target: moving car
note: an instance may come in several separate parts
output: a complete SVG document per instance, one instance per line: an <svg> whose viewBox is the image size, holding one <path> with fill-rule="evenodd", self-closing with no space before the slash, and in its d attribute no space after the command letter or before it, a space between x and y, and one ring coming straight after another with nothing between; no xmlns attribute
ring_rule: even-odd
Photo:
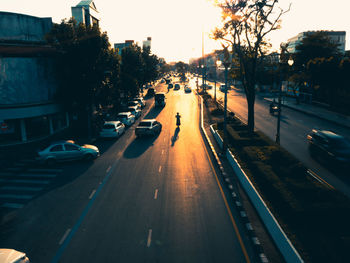
<svg viewBox="0 0 350 263"><path fill-rule="evenodd" d="M155 95L155 89L153 88L149 88L147 91L147 92L146 96L149 97L151 97Z"/></svg>
<svg viewBox="0 0 350 263"><path fill-rule="evenodd" d="M77 144L72 140L66 140L64 141L59 141L51 143L50 145L42 150L38 151L37 154L36 160L40 162L48 165L52 165L58 162L68 161L75 160L91 160L98 157L100 155L99 150L96 146L86 144L81 146Z"/></svg>
<svg viewBox="0 0 350 263"><path fill-rule="evenodd" d="M109 121L105 122L99 135L100 135L101 138L116 138L120 136L124 133L125 129L125 125L122 122L118 121Z"/></svg>
<svg viewBox="0 0 350 263"><path fill-rule="evenodd" d="M138 137L147 135L151 135L155 136L155 135L160 133L162 128L162 124L155 119L143 119L136 128L135 131L136 136Z"/></svg>
<svg viewBox="0 0 350 263"><path fill-rule="evenodd" d="M30 263L29 259L28 258L25 253L12 249L0 249L0 262L3 263Z"/></svg>
<svg viewBox="0 0 350 263"><path fill-rule="evenodd" d="M135 106L132 106L134 107L128 107L127 111L128 110L130 113L131 111L131 114L135 116L136 120L137 119L141 116L141 110L137 108L139 107Z"/></svg>
<svg viewBox="0 0 350 263"><path fill-rule="evenodd" d="M120 112L122 113L118 113L117 118L120 121L126 126L131 126L135 121L135 116L130 113L132 112Z"/></svg>
<svg viewBox="0 0 350 263"><path fill-rule="evenodd" d="M328 161L332 164L350 165L350 143L347 139L342 136L330 131L320 130L313 129L311 133L307 137L309 144L309 150L312 157L320 158L320 159Z"/></svg>
<svg viewBox="0 0 350 263"><path fill-rule="evenodd" d="M159 92L155 94L155 106L158 107L164 107L166 103L165 102L165 93L161 92Z"/></svg>
<svg viewBox="0 0 350 263"><path fill-rule="evenodd" d="M171 83L169 84L168 85L168 89L169 89L173 88L173 84Z"/></svg>
<svg viewBox="0 0 350 263"><path fill-rule="evenodd" d="M180 85L177 83L176 82L174 89L175 90L179 90L180 89Z"/></svg>

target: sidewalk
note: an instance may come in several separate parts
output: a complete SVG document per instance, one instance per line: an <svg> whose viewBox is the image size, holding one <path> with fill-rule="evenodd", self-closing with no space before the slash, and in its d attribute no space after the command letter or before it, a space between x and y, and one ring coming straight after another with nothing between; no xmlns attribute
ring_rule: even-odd
<svg viewBox="0 0 350 263"><path fill-rule="evenodd" d="M336 124L347 128L350 128L350 116L347 116L339 113L333 112L323 108L314 105L301 103L300 104L296 104L295 98L283 97L282 106L301 112L309 115L314 116L319 118ZM274 99L273 98L262 96L264 100L268 101L272 101Z"/></svg>

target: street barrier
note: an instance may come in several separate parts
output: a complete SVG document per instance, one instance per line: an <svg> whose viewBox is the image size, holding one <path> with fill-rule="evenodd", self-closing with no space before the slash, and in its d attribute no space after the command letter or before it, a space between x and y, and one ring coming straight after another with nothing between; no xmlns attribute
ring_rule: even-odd
<svg viewBox="0 0 350 263"><path fill-rule="evenodd" d="M230 150L226 150L226 156L237 177L246 193L249 197L252 203L275 243L284 258L287 263L293 263L304 262L301 257L288 238L269 209L253 185L245 173L241 168L239 164ZM221 149L222 149L223 141L220 135L214 130L213 125L211 125L210 129L214 137Z"/></svg>

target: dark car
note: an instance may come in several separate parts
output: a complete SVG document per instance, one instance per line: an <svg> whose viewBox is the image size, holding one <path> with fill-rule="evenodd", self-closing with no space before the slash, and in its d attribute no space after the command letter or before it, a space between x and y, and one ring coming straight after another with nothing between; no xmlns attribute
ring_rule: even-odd
<svg viewBox="0 0 350 263"><path fill-rule="evenodd" d="M153 88L149 88L147 91L147 92L146 96L149 97L151 97L155 95L155 89Z"/></svg>
<svg viewBox="0 0 350 263"><path fill-rule="evenodd" d="M173 88L173 84L171 83L169 84L168 85L168 89L169 89Z"/></svg>
<svg viewBox="0 0 350 263"><path fill-rule="evenodd" d="M176 83L174 89L175 90L179 90L180 88L180 84Z"/></svg>
<svg viewBox="0 0 350 263"><path fill-rule="evenodd" d="M342 136L330 131L318 130L314 129L307 137L309 144L309 150L312 157L327 161L331 164L339 164L350 165L350 143L347 139Z"/></svg>
<svg viewBox="0 0 350 263"><path fill-rule="evenodd" d="M138 137L147 135L151 135L155 136L155 135L160 133L162 128L162 124L155 119L143 119L136 128L135 131L136 136Z"/></svg>

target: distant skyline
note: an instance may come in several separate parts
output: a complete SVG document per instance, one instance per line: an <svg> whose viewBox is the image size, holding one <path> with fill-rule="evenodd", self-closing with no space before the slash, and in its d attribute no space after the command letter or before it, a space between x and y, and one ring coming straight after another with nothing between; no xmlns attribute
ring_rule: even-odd
<svg viewBox="0 0 350 263"><path fill-rule="evenodd" d="M213 6L214 0L179 0L175 1L165 0L136 0L132 1L116 0L95 0L94 2L101 17L100 26L103 31L107 31L111 45L131 39L140 43L148 37L152 37L152 52L160 57L164 57L167 62L178 61L188 62L190 58L200 57L202 53L202 32L204 32L204 45L205 53L209 53L222 45L209 38L210 32L220 23L221 13L219 9ZM335 0L331 2L327 0L284 0L281 6L286 9L291 2L291 10L282 17L282 28L268 35L274 49L278 49L281 42L285 41L303 31L323 30L346 31L346 50L349 50L350 38L350 24L347 19L350 8L350 0ZM53 1L47 0L1 0L0 11L20 13L41 17L52 17L53 22L59 23L62 19L71 17L71 7L78 4L80 0Z"/></svg>

